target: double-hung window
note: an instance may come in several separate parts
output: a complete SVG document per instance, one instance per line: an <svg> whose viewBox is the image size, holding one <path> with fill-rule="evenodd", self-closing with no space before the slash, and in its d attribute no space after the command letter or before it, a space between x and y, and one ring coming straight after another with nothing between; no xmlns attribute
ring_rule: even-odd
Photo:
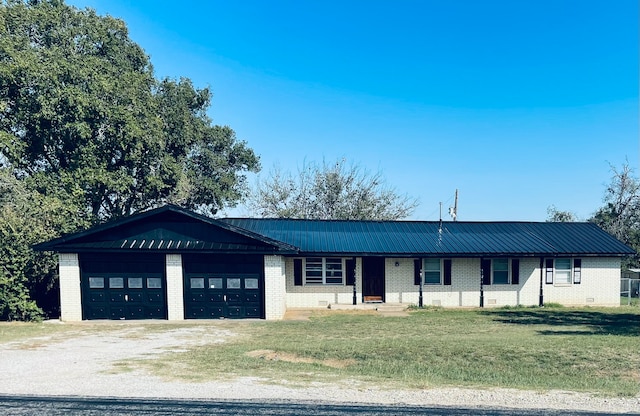
<svg viewBox="0 0 640 416"><path fill-rule="evenodd" d="M493 259L492 264L493 284L509 284L509 263L508 259Z"/></svg>
<svg viewBox="0 0 640 416"><path fill-rule="evenodd" d="M549 258L545 260L546 280L546 284L553 284L562 286L574 284L580 284L582 279L581 273L582 267L581 259L577 258Z"/></svg>
<svg viewBox="0 0 640 416"><path fill-rule="evenodd" d="M331 258L311 257L305 259L305 284L312 284L340 285L344 284L344 263L342 258Z"/></svg>
<svg viewBox="0 0 640 416"><path fill-rule="evenodd" d="M424 273L424 284L430 285L441 284L441 260L439 259L425 258L423 267Z"/></svg>

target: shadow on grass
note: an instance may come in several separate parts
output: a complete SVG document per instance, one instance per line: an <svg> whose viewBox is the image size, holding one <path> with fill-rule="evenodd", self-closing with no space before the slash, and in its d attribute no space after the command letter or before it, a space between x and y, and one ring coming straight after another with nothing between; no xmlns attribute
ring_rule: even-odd
<svg viewBox="0 0 640 416"><path fill-rule="evenodd" d="M508 324L525 325L537 325L555 327L552 329L543 329L537 332L544 335L614 335L640 337L640 314L628 313L609 313L601 311L553 309L513 309L511 310L494 310L481 312L482 314L494 317L495 321Z"/></svg>

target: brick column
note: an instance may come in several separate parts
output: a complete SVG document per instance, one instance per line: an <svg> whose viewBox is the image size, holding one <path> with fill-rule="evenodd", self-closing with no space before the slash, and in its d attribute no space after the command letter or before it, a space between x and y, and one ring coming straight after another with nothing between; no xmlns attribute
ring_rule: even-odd
<svg viewBox="0 0 640 416"><path fill-rule="evenodd" d="M265 293L265 320L278 320L283 318L286 311L286 299L285 261L283 256L269 255L264 255Z"/></svg>
<svg viewBox="0 0 640 416"><path fill-rule="evenodd" d="M61 253L58 255L59 269L60 299L61 313L61 321L82 321L82 311L81 288L79 260L77 253Z"/></svg>
<svg viewBox="0 0 640 416"><path fill-rule="evenodd" d="M184 302L183 279L182 259L180 254L167 254L166 258L167 310L167 317L169 321L180 320L184 320Z"/></svg>

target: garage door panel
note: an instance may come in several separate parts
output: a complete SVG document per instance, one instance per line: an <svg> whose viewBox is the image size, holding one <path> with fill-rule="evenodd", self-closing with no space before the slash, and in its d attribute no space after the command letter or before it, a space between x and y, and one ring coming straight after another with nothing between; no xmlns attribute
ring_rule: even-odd
<svg viewBox="0 0 640 416"><path fill-rule="evenodd" d="M160 319L164 318L164 308L160 306L155 307L151 306L147 308L148 312L148 317L154 319Z"/></svg>
<svg viewBox="0 0 640 416"><path fill-rule="evenodd" d="M245 306L245 313L246 317L257 318L261 317L260 316L260 309L258 305L251 306L249 306L251 305Z"/></svg>
<svg viewBox="0 0 640 416"><path fill-rule="evenodd" d="M90 301L93 303L101 303L106 301L105 296L105 294L101 291L102 292L97 292L93 291L91 292L90 293Z"/></svg>
<svg viewBox="0 0 640 416"><path fill-rule="evenodd" d="M147 301L151 303L159 303L163 302L164 299L161 293L153 292L151 293L147 293Z"/></svg>
<svg viewBox="0 0 640 416"><path fill-rule="evenodd" d="M224 295L220 293L210 293L208 298L209 302L216 303L222 303L226 300L224 300Z"/></svg>
<svg viewBox="0 0 640 416"><path fill-rule="evenodd" d="M246 293L245 292L243 301L246 303L259 303L259 293Z"/></svg>
<svg viewBox="0 0 640 416"><path fill-rule="evenodd" d="M115 303L125 302L125 294L123 293L112 293L114 292L110 293L110 302Z"/></svg>
<svg viewBox="0 0 640 416"><path fill-rule="evenodd" d="M124 307L117 307L111 306L110 309L110 318L118 320L119 319L124 319L126 318L125 309Z"/></svg>
<svg viewBox="0 0 640 416"><path fill-rule="evenodd" d="M107 311L107 306L105 305L92 305L89 309L89 319L108 319L109 315Z"/></svg>
<svg viewBox="0 0 640 416"><path fill-rule="evenodd" d="M193 302L206 302L206 297L205 293L191 293L190 300Z"/></svg>
<svg viewBox="0 0 640 416"><path fill-rule="evenodd" d="M243 314L244 308L245 307L239 306L228 306L227 317L232 318L239 318L243 317L244 313Z"/></svg>

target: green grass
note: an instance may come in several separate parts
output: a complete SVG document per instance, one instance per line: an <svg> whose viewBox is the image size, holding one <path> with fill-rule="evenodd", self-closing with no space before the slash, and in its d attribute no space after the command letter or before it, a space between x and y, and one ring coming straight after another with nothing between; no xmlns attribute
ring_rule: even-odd
<svg viewBox="0 0 640 416"><path fill-rule="evenodd" d="M621 298L620 305L625 306L636 306L636 307L640 305L640 299L637 297L633 297L629 298L625 296L621 296Z"/></svg>
<svg viewBox="0 0 640 416"><path fill-rule="evenodd" d="M617 309L523 308L485 310L454 310L434 309L413 311L408 317L386 317L368 313L354 313L334 312L313 314L311 321L251 322L224 322L239 335L226 343L194 347L185 352L166 355L156 360L139 363L150 367L160 375L198 381L243 376L261 377L272 382L304 383L315 381L351 384L372 383L393 388L422 388L439 386L496 387L542 390L555 389L577 391L587 391L616 396L636 396L640 391L640 310L622 307Z"/></svg>

